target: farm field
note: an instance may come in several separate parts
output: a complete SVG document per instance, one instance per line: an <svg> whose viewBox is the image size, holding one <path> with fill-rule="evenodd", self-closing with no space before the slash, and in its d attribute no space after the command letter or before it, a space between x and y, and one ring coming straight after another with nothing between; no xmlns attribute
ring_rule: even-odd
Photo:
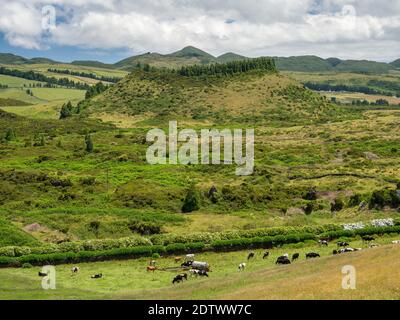
<svg viewBox="0 0 400 320"><path fill-rule="evenodd" d="M135 67L132 72L64 64L26 64L15 66L18 70L35 72L50 77L67 78L75 82L68 88L57 84L51 89L30 80L7 76L0 77L0 83L10 86L0 90L0 231L0 259L24 258L34 251L40 255L97 252L123 248L127 240L130 247L188 244L193 236L207 246L225 237L227 231L234 239L255 238L258 231L267 233L279 226L281 234L305 227L343 229L342 224L363 223L369 226L374 219L387 219L397 227L399 223L400 193L400 142L398 98L381 94L315 92L305 88L301 83L315 81L366 86L370 88L389 90L398 80L398 74L308 73L279 73L269 59L257 59L246 71L217 74L218 68L195 67L174 71L143 66ZM315 240L273 248L269 260L260 259L262 250L257 250L256 258L241 275L237 269L238 264L245 261L249 250L233 252L209 252L198 254L198 259L208 261L213 268L209 279L192 279L183 284L172 286L171 281L176 271L145 272L150 258L104 262L80 263L81 273L71 278L70 265L57 265L59 290L47 293L41 289L37 273L40 267L0 269L0 299L119 299L153 299L247 298L264 299L291 298L310 299L375 298L396 299L399 295L397 288L385 283L381 288L370 273L376 272L379 280L387 277L394 268L387 262L398 257L398 247L388 245L399 236L394 234L378 238L378 243L384 246L347 255L331 257L334 243L328 248L317 246ZM203 129L212 128L224 129L255 128L255 170L250 176L237 176L233 165L148 165L146 158L146 134L150 128L168 129L169 120L177 120L179 128ZM360 266L361 273L369 276L362 279L360 289L350 294L336 288L339 264L353 262ZM330 94L342 100L365 99L373 102L382 97L393 104L386 108L359 108L330 103ZM103 86L95 79L49 72L49 68L92 73L98 76L125 77L117 83ZM276 267L273 259L286 252L300 252L303 259L292 266ZM320 259L305 262L304 253L317 250L324 256ZM160 267L174 266L173 256L157 259ZM104 278L95 281L89 277L96 273L104 273ZM321 279L325 269L328 276L314 285L310 279ZM376 260L369 271L367 262L372 256ZM366 247L358 238L351 246ZM388 267L377 270L379 260ZM282 279L289 283L299 283L291 289ZM75 89L83 83L87 90ZM207 74L194 77L195 72Z"/></svg>
<svg viewBox="0 0 400 320"><path fill-rule="evenodd" d="M391 241L398 238L386 236L375 240L382 246L368 249L368 245L358 240L351 241L351 246L364 248L358 252L332 255L332 251L337 246L331 243L328 248L313 244L306 244L302 246L290 245L270 250L270 256L263 261L262 257L265 250L252 250L256 254L254 259L247 261L249 250L224 253L205 253L196 255L196 260L208 262L212 267L208 278L189 277L188 282L172 285L171 282L175 275L180 272L172 256L156 259L158 268L168 268L172 270L147 272L146 268L150 258L144 258L129 260L78 264L80 270L78 274L72 275L71 270L72 265L56 265L57 289L45 291L41 287L41 278L37 276L40 266L26 269L0 269L0 299L168 299L379 299L398 299L400 295L400 280L398 271L400 252L399 245L390 245ZM357 273L357 290L343 290L341 286L342 278L341 268L346 265L355 266ZM276 258L285 253L300 253L300 259L289 266L275 266ZM321 254L321 258L306 260L304 255L308 252L317 252ZM238 272L238 264L246 262L246 270ZM91 279L91 275L103 273L103 279Z"/></svg>
<svg viewBox="0 0 400 320"><path fill-rule="evenodd" d="M329 98L335 97L339 102L350 104L354 101L359 100L365 100L371 103L371 102L375 102L380 99L383 99L389 102L389 104L395 106L400 107L400 98L381 95L376 95L360 93L342 92L327 92L321 91L320 94Z"/></svg>

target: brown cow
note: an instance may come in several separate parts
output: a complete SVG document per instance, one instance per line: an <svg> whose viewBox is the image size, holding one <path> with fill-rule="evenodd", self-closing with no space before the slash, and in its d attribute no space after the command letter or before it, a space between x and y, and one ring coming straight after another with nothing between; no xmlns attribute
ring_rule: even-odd
<svg viewBox="0 0 400 320"><path fill-rule="evenodd" d="M147 266L147 270L148 272L151 271L153 272L158 269L154 266Z"/></svg>
<svg viewBox="0 0 400 320"><path fill-rule="evenodd" d="M176 263L177 263L182 260L182 257L176 257L174 258L175 262Z"/></svg>

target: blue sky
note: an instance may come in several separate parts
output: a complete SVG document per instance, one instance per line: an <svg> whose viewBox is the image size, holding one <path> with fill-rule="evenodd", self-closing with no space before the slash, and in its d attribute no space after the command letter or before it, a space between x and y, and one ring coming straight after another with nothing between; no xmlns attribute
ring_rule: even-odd
<svg viewBox="0 0 400 320"><path fill-rule="evenodd" d="M0 52L9 52L28 57L47 57L58 61L95 60L112 63L133 55L149 52L170 53L188 45L193 45L215 55L232 52L252 57L263 56L317 55L324 58L337 57L344 59L365 59L390 62L400 57L400 1L360 0L229 0L222 1L206 0L49 0L0 0ZM46 29L42 20L51 18L49 7L54 9L55 25Z"/></svg>
<svg viewBox="0 0 400 320"><path fill-rule="evenodd" d="M27 58L44 57L63 62L71 62L75 60L97 60L106 63L115 63L129 56L133 53L123 48L106 50L86 49L78 46L52 45L51 47L39 50L35 49L29 49L22 47L12 46L4 39L4 34L0 33L0 53L11 53L22 56Z"/></svg>

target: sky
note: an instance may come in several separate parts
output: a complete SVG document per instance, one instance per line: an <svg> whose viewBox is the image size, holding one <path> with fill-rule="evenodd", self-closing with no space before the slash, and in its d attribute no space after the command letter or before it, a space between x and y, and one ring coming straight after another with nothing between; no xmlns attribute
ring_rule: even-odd
<svg viewBox="0 0 400 320"><path fill-rule="evenodd" d="M217 56L226 52L233 52L251 57L262 56L283 56L316 55L326 58L337 57L344 59L364 59L389 62L400 58L400 0L194 0L56 0L50 1L30 0L0 0L0 52L8 52L28 57L46 57L60 61L85 60L96 60L112 63L127 57L147 52L170 53L189 45L197 47Z"/></svg>

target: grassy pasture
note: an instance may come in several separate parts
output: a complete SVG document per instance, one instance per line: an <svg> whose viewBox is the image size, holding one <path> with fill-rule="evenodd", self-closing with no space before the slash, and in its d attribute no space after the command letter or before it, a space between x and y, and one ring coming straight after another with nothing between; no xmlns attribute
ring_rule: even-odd
<svg viewBox="0 0 400 320"><path fill-rule="evenodd" d="M61 265L56 267L57 277L57 289L49 292L40 288L41 280L37 275L38 267L27 269L0 269L0 299L208 299L336 299L360 299L374 298L395 299L399 298L399 288L395 285L398 273L393 271L398 267L398 257L400 253L398 245L390 245L372 249L365 249L359 252L332 256L332 251L337 246L331 243L328 248L313 244L307 244L302 247L290 246L270 250L270 257L263 261L262 257L264 250L255 250L256 256L254 260L247 261L248 251L242 251L223 253L205 253L196 255L196 260L209 262L212 270L208 279L189 278L184 284L172 285L171 281L179 270L147 272L146 268L150 258L131 260L78 264L81 270L78 275L71 275L71 265ZM358 290L346 291L341 289L341 268L348 264L356 266L358 278ZM300 260L289 266L275 266L275 259L285 253L292 254L296 252L300 253ZM172 256L156 259L158 268L177 267ZM319 252L323 258L313 260L305 260L306 252ZM385 236L375 241L383 245L391 242L395 237ZM240 273L237 268L242 261L247 263L246 271ZM357 240L351 242L352 246L365 248L368 246ZM98 280L90 279L91 274L103 273L103 278Z"/></svg>

